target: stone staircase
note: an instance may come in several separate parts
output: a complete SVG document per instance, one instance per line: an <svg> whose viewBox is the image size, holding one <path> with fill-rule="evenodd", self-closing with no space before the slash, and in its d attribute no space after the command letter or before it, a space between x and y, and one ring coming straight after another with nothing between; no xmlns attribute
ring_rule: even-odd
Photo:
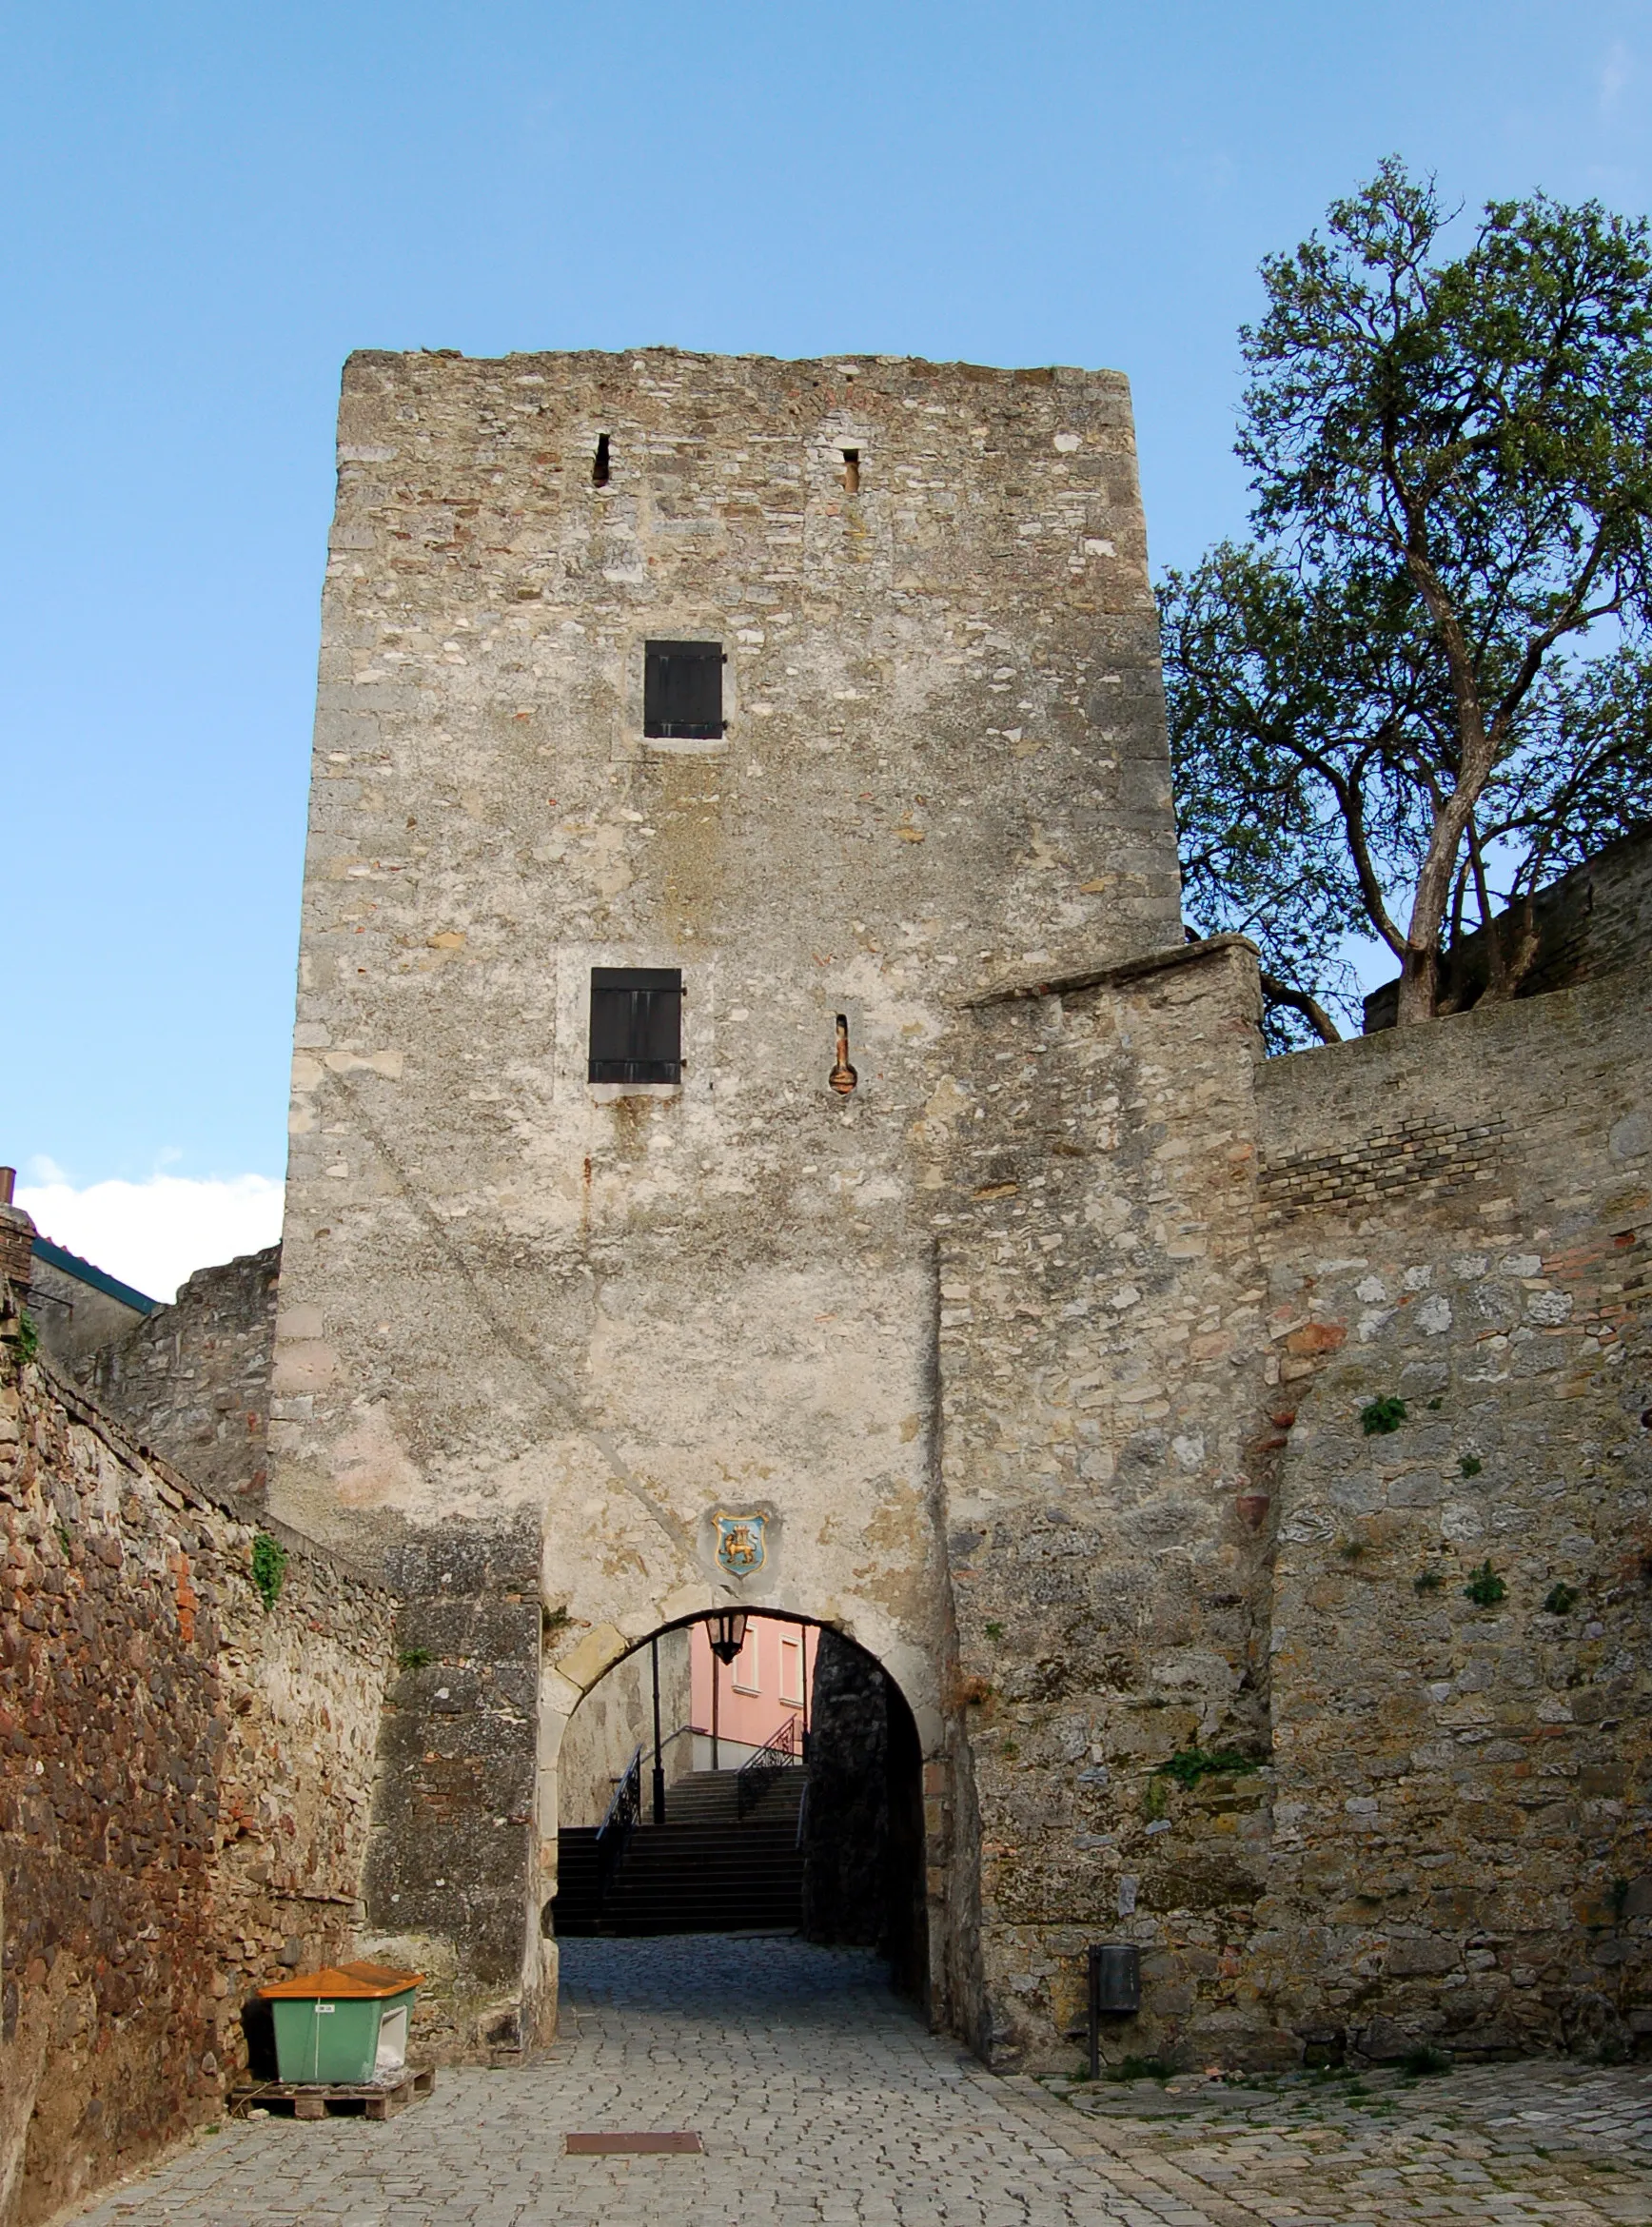
<svg viewBox="0 0 1652 2227"><path fill-rule="evenodd" d="M551 1911L557 1935L625 1935L795 1929L801 1921L802 1858L796 1843L806 1772L796 1767L772 1776L744 1818L738 1815L738 1773L695 1772L668 1789L666 1824L639 1823L604 1899L600 1898L596 1827L563 1828L559 1832L559 1890Z"/></svg>

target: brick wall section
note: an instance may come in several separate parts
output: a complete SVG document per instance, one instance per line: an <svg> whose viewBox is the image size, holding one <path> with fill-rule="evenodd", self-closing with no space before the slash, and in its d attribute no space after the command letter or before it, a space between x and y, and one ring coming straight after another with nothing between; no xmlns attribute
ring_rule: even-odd
<svg viewBox="0 0 1652 2227"><path fill-rule="evenodd" d="M1506 1119L1492 1115L1467 1123L1438 1116L1415 1116L1326 1151L1270 1154L1263 1163L1259 1192L1268 1222L1276 1225L1296 1216L1341 1206L1369 1208L1389 1193L1426 1192L1431 1198L1448 1199L1472 1189L1495 1184L1500 1167L1500 1144L1511 1126Z"/></svg>
<svg viewBox="0 0 1652 2227"><path fill-rule="evenodd" d="M205 1489L246 1495L249 1508L261 1507L266 1475L271 1359L281 1251L278 1245L191 1274L172 1305L161 1308L123 1338L83 1362L76 1372L104 1410L120 1420L138 1440L175 1463Z"/></svg>
<svg viewBox="0 0 1652 2227"><path fill-rule="evenodd" d="M5 1926L0 2010L0 2221L33 2222L219 2112L225 2083L245 2061L239 2009L255 1985L349 1951L355 1927L392 1611L389 1597L296 1539L276 1608L267 1614L248 1574L254 1531L157 1458L147 1458L66 1381L16 1361L15 1338L0 1340L0 1903Z"/></svg>

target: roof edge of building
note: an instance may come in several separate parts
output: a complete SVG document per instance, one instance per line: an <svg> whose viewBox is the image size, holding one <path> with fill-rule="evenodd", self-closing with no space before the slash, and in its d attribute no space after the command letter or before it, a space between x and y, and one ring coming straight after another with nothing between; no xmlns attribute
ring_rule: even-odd
<svg viewBox="0 0 1652 2227"><path fill-rule="evenodd" d="M157 1311L164 1304L106 1272L82 1257L37 1234L33 1246L33 1257L146 1315Z"/></svg>

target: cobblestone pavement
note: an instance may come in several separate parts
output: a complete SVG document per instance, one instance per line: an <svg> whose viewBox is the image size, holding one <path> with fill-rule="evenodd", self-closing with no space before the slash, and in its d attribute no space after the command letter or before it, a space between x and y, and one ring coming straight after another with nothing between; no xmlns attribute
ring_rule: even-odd
<svg viewBox="0 0 1652 2227"><path fill-rule="evenodd" d="M1221 2081L1186 2078L1166 2082L1040 2083L1080 2119L1096 2150L1078 2149L1105 2171L1113 2158L1142 2169L1157 2158L1213 2220L1366 2223L1373 2227L1442 2217L1510 2221L1652 2221L1652 2067L1602 2068L1547 2060L1465 2068L1421 2079L1387 2070Z"/></svg>
<svg viewBox="0 0 1652 2227"><path fill-rule="evenodd" d="M434 2096L390 2121L260 2119L232 2124L78 2215L88 2227L580 2227L644 2219L653 2227L761 2227L768 2221L822 2221L848 2227L1381 2227L1420 2220L1652 2222L1652 2073L1524 2065L1407 2082L1389 2077L1268 2088L1212 2090L1204 2083L1095 2088L995 2078L922 2027L889 1993L872 1958L777 1939L684 1938L564 1944L563 2030L555 2049L525 2070L444 2072ZM701 2133L705 2155L615 2158L564 2157L567 2131L686 2129Z"/></svg>

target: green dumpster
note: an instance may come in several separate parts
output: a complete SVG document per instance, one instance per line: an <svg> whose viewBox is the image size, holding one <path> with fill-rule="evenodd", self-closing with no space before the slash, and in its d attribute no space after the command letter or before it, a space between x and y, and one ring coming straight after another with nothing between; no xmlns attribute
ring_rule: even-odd
<svg viewBox="0 0 1652 2227"><path fill-rule="evenodd" d="M362 2085L395 2074L404 2066L411 2012L421 1974L359 1961L287 1980L259 1991L272 2005L279 2078L287 2084Z"/></svg>

